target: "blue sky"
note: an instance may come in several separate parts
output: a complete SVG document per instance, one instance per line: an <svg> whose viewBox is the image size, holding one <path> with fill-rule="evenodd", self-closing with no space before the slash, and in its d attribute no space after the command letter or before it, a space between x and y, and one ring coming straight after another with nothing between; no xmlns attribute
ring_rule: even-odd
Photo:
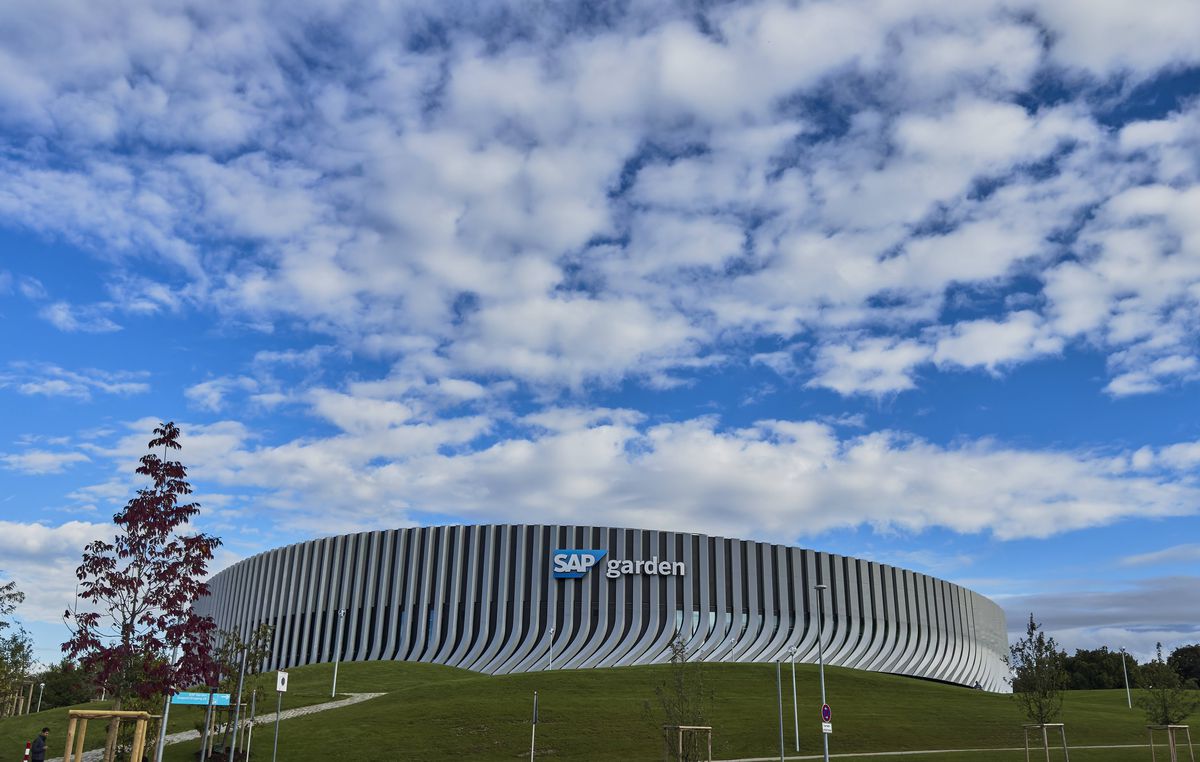
<svg viewBox="0 0 1200 762"><path fill-rule="evenodd" d="M157 420L179 422L205 529L224 538L217 566L287 542L338 532L445 522L570 522L684 529L789 543L883 560L962 582L1004 604L1014 631L1031 610L1066 647L1125 646L1139 655L1200 639L1200 396L1200 37L1200 7L1189 0L1039 0L662 3L417 2L159 5L130 0L115 7L14 1L0 10L0 569L29 594L21 613L46 661L55 657L80 551L138 485L131 472Z"/></svg>

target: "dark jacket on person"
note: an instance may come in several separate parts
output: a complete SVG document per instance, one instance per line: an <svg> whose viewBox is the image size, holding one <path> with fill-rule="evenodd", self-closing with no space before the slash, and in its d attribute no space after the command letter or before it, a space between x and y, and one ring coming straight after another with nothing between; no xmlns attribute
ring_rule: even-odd
<svg viewBox="0 0 1200 762"><path fill-rule="evenodd" d="M44 762L46 753L46 737L40 733L33 741L31 747L31 758L32 762Z"/></svg>

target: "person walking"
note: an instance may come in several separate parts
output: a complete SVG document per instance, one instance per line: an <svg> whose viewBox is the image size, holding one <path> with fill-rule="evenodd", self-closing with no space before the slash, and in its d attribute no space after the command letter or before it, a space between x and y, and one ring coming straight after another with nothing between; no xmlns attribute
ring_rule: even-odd
<svg viewBox="0 0 1200 762"><path fill-rule="evenodd" d="M43 727L39 735L33 741L30 748L31 754L31 762L45 762L47 741L50 731L49 727Z"/></svg>

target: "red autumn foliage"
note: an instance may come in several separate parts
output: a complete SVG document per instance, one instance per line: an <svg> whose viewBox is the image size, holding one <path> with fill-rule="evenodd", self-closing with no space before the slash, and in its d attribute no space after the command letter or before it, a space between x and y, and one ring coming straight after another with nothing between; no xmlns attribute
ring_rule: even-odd
<svg viewBox="0 0 1200 762"><path fill-rule="evenodd" d="M181 533L201 508L195 502L180 502L192 492L182 463L164 458L169 451L181 449L178 427L170 421L156 428L148 449L163 448L164 460L152 452L141 458L136 473L150 477L153 486L140 490L113 519L118 531L112 542L96 541L85 547L82 562L75 573L80 581L75 609L66 611L64 618L73 635L61 648L95 673L97 683L107 686L117 700L130 697L150 698L178 687L211 682L216 669L210 653L214 622L193 612L192 603L209 592L203 580L220 540L212 535ZM174 649L178 649L178 660L170 663Z"/></svg>

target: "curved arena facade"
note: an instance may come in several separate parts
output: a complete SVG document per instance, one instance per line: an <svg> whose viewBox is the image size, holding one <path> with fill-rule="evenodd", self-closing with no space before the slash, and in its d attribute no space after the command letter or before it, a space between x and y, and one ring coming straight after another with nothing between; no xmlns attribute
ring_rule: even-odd
<svg viewBox="0 0 1200 762"><path fill-rule="evenodd" d="M788 659L794 647L797 661L816 662L821 641L827 664L920 677L1005 692L1006 625L1003 612L995 603L968 589L929 576L872 561L780 545L677 532L580 526L481 525L430 527L369 532L312 540L259 554L227 568L209 580L211 594L196 605L199 612L213 617L219 628L247 633L264 622L274 626L275 636L267 669L284 668L335 660L375 660L406 660L438 663L488 673L633 665L668 661L671 638L681 632L694 659L725 662L758 662Z"/></svg>

